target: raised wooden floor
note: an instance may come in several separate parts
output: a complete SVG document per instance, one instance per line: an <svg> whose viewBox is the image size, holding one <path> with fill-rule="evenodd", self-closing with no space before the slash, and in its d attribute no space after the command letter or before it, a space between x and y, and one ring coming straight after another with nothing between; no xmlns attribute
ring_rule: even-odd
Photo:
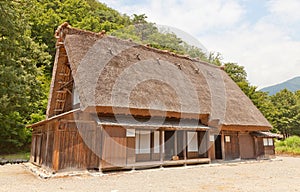
<svg viewBox="0 0 300 192"><path fill-rule="evenodd" d="M200 158L198 159L177 160L172 160L166 161L160 162L162 161L153 161L141 162L137 162L133 164L129 164L124 167L126 169L137 169L148 168L164 166L170 166L183 165L196 164L200 164L209 163L212 161L208 158Z"/></svg>

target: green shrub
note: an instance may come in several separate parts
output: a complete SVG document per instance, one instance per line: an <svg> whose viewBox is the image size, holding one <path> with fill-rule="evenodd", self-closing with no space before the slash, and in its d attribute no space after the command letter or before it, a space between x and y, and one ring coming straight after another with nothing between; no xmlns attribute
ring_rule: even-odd
<svg viewBox="0 0 300 192"><path fill-rule="evenodd" d="M275 144L275 148L277 153L286 153L294 155L300 155L300 137L298 136L293 136L281 141L276 141Z"/></svg>

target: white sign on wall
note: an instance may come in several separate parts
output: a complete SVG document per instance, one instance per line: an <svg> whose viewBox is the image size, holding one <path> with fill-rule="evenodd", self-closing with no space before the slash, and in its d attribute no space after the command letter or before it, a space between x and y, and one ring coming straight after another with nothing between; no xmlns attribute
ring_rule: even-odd
<svg viewBox="0 0 300 192"><path fill-rule="evenodd" d="M135 129L126 129L126 137L135 137Z"/></svg>

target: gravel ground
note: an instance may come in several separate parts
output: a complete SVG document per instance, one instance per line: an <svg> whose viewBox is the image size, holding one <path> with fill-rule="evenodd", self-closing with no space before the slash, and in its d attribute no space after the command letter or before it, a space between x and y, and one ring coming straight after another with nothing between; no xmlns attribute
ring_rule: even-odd
<svg viewBox="0 0 300 192"><path fill-rule="evenodd" d="M62 191L78 192L85 191L108 191L112 192L133 191L220 191L286 191L300 191L300 158L288 157L278 157L272 161L262 161L238 163L231 163L202 165L172 168L154 169L126 172L121 172L110 174L106 174L102 176L92 176L90 175L61 178L41 179L25 169L25 166L20 164L0 166L0 191L41 191L45 192Z"/></svg>

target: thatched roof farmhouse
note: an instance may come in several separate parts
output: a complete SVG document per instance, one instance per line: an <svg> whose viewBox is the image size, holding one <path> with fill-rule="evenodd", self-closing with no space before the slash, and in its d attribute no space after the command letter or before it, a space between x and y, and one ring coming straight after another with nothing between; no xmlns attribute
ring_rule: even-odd
<svg viewBox="0 0 300 192"><path fill-rule="evenodd" d="M33 129L31 162L50 168L55 171L70 169L77 169L96 168L101 170L196 163L203 163L218 159L254 158L263 157L274 154L273 138L258 137L253 132L267 131L272 127L251 101L220 67L187 57L141 45L128 40L123 40L100 33L94 33L73 28L65 23L58 28L55 35L57 39L56 55L47 110L47 119L31 126Z"/></svg>

